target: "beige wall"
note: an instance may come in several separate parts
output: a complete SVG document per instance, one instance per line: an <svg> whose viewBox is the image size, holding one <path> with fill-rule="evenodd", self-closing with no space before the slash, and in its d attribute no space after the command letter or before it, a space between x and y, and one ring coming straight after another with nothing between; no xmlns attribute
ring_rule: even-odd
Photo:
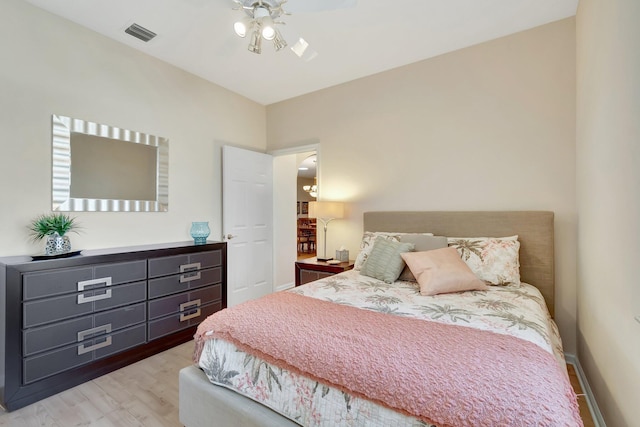
<svg viewBox="0 0 640 427"><path fill-rule="evenodd" d="M640 281L637 276L640 256L640 92L640 3L636 0L580 0L577 19L577 187L579 222L578 261L578 355L592 387L608 427L640 425L640 324L633 319L640 314Z"/></svg>
<svg viewBox="0 0 640 427"><path fill-rule="evenodd" d="M273 185L273 193L274 197L273 204L274 211L273 236L274 251L273 274L274 290L278 291L295 286L294 267L297 256L297 243L296 234L297 217L295 205L298 190L297 179L299 162L296 154L274 156L273 171L274 180Z"/></svg>
<svg viewBox="0 0 640 427"><path fill-rule="evenodd" d="M635 0L581 0L577 20L577 67L575 22L572 18L267 107L262 106L18 0L0 1L0 51L4 55L0 72L0 178L3 201L0 212L1 256L40 252L41 245L29 242L26 227L30 219L51 209L51 114L61 114L163 136L170 139L170 209L168 213L77 213L84 233L72 236L75 248L96 248L189 239L188 230L191 220L209 220L213 236L220 234L220 145L226 143L262 150L277 150L320 139L323 156L320 163L321 197L349 201L348 218L330 223L328 251L345 244L355 257L361 231L361 215L366 210L509 209L544 209L556 212L557 316L567 352L577 352L609 426L633 425L637 419L637 398L640 394L640 326L632 317L640 314L640 292L635 267L639 258L640 178L640 88L639 3ZM576 134L576 67L578 77ZM577 344L574 330L579 310Z"/></svg>
<svg viewBox="0 0 640 427"><path fill-rule="evenodd" d="M30 243L26 226L33 217L51 210L51 114L60 114L165 137L170 140L169 213L80 213L76 215L83 228L82 234L71 234L73 248L84 249L189 240L190 222L196 220L209 221L213 239L220 236L221 198L220 147L223 142L262 150L266 148L266 114L265 107L63 19L36 8L21 0L1 0L0 5L0 51L3 55L0 70L0 177L2 200L0 215L1 255L28 254L42 252L43 244Z"/></svg>
<svg viewBox="0 0 640 427"><path fill-rule="evenodd" d="M372 210L553 210L556 214L557 307L556 314L567 352L575 352L576 285L575 116L575 19L561 21L273 105L267 107L267 142L270 150L296 145L300 141L318 137L322 151L319 169L321 198L348 201L348 220L336 220L330 224L327 244L329 252L343 244L349 248L353 258L357 252L362 229L362 212Z"/></svg>

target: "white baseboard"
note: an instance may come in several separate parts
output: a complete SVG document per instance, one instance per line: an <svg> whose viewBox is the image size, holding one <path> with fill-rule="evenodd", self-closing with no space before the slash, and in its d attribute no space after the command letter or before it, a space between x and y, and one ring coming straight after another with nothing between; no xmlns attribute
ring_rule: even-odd
<svg viewBox="0 0 640 427"><path fill-rule="evenodd" d="M295 283L293 282L289 282L291 283L286 283L275 287L274 291L277 292L293 288L295 287Z"/></svg>
<svg viewBox="0 0 640 427"><path fill-rule="evenodd" d="M588 407L596 427L606 427L603 417L598 407L594 396L578 359L575 355L571 354L565 353L565 358L566 362L573 365L581 387L586 399Z"/></svg>

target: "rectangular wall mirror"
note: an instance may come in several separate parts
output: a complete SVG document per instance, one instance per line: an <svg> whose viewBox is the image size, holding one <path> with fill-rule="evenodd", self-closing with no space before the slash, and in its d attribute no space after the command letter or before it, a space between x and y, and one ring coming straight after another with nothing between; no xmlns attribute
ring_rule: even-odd
<svg viewBox="0 0 640 427"><path fill-rule="evenodd" d="M64 116L52 115L52 148L53 152L52 179L52 211L159 212L168 211L168 155L169 147L167 139L156 136Z"/></svg>

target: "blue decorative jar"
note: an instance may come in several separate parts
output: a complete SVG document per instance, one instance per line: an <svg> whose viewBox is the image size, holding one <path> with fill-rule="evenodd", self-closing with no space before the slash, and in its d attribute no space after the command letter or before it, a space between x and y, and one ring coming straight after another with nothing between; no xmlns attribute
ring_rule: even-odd
<svg viewBox="0 0 640 427"><path fill-rule="evenodd" d="M194 245L199 245L206 244L207 238L210 234L210 230L207 222L192 222L190 233L194 240Z"/></svg>

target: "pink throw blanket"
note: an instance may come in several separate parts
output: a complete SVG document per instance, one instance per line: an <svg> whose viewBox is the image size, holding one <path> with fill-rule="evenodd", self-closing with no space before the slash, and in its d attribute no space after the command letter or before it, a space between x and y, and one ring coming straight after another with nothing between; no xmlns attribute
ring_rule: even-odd
<svg viewBox="0 0 640 427"><path fill-rule="evenodd" d="M312 378L320 382L440 426L582 426L575 394L566 375L551 354L532 343L513 337L471 328L385 314L332 303L287 292L279 292L215 313L199 325L196 336L195 363L199 360L206 339L220 338L231 342L241 349L275 365Z"/></svg>

